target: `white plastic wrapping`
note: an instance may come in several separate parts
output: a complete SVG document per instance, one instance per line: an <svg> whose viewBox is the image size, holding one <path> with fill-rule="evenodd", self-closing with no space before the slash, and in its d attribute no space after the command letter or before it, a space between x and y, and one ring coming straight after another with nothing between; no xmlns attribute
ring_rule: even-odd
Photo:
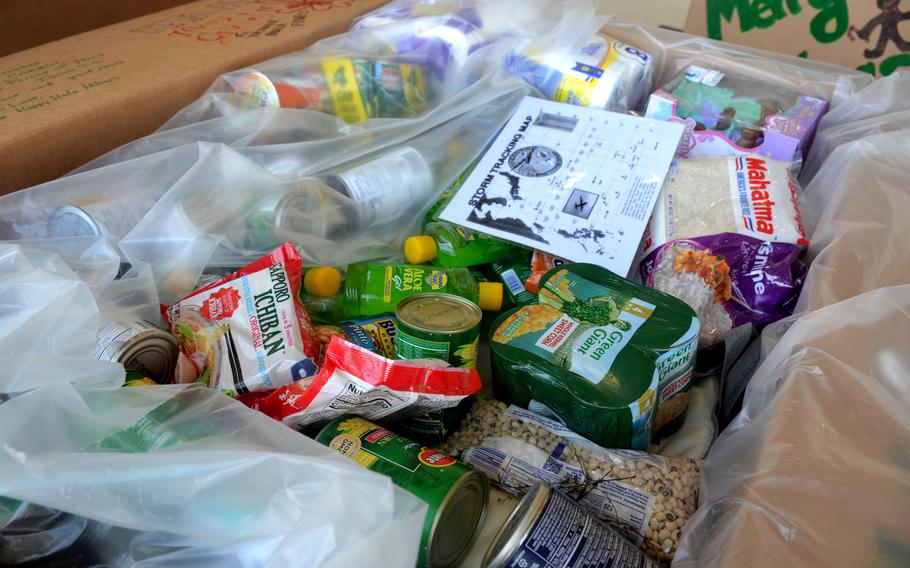
<svg viewBox="0 0 910 568"><path fill-rule="evenodd" d="M910 369L910 352L907 348L910 326L910 285L878 289L771 326L788 329L757 371L746 392L742 412L713 445L705 462L706 488L698 510L686 528L674 566L704 568L735 565L802 566L905 566L910 539L910 424L907 420L910 394L906 377Z"/></svg>
<svg viewBox="0 0 910 568"><path fill-rule="evenodd" d="M462 0L437 2L395 2L359 18L348 33L325 39L300 52L288 54L254 66L222 75L203 96L170 119L160 130L167 130L255 108L303 108L336 116L351 124L419 116L496 68L506 52L544 35L554 49L571 41L571 35L587 25L591 34L596 30L594 5L588 0L560 0L553 2L542 0L500 0L496 2Z"/></svg>
<svg viewBox="0 0 910 568"><path fill-rule="evenodd" d="M819 130L801 173L801 179L806 185L817 175L830 154L840 145L874 134L910 129L910 101L907 96L910 91L910 72L899 72L874 82L843 101L844 102L823 116L820 122Z"/></svg>
<svg viewBox="0 0 910 568"><path fill-rule="evenodd" d="M427 506L394 486L388 478L370 471L224 395L201 387L164 386L109 390L78 390L68 385L42 388L12 399L0 407L0 495L69 513L121 530L95 526L91 529L109 531L89 549L96 561L125 566L281 566L297 565L342 567L375 565L377 550L382 550L382 566L413 567ZM10 520L0 512L0 527Z"/></svg>
<svg viewBox="0 0 910 568"><path fill-rule="evenodd" d="M94 359L95 337L99 319L98 308L88 284L80 279L58 254L11 244L0 244L0 351L0 396L25 392L43 385L62 385L70 382L86 386L115 387L123 383L124 371L122 365Z"/></svg>
<svg viewBox="0 0 910 568"><path fill-rule="evenodd" d="M816 309L882 287L910 283L910 241L907 237L907 213L910 209L910 129L869 136L838 147L805 190L801 207L806 214L811 243L807 256L812 263L795 309L797 313Z"/></svg>

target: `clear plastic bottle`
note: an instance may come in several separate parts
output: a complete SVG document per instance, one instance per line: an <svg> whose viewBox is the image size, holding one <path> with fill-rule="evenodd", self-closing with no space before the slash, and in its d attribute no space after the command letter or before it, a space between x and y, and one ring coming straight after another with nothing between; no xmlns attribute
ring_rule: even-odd
<svg viewBox="0 0 910 568"><path fill-rule="evenodd" d="M345 315L350 317L374 315L392 311L402 299L415 294L430 292L448 293L460 296L475 302L483 309L493 311L501 309L503 293L502 283L478 282L466 268L444 268L398 264L368 263L356 263L349 266L344 286L345 300Z"/></svg>

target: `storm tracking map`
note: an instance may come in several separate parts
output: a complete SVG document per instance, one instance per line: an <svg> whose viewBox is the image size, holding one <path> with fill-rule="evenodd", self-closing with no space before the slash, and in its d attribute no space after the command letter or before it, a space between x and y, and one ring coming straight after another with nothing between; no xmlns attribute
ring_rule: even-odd
<svg viewBox="0 0 910 568"><path fill-rule="evenodd" d="M544 251L577 262L590 262L607 268L620 275L627 275L684 129L682 125L528 97L523 101L442 213L442 219L470 229Z"/></svg>

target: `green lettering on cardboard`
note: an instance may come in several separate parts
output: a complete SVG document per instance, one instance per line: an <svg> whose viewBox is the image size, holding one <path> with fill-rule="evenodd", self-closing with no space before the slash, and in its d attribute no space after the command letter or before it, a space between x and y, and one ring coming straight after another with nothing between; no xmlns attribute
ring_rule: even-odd
<svg viewBox="0 0 910 568"><path fill-rule="evenodd" d="M902 53L890 56L882 61L879 66L879 70L882 76L888 76L900 67L910 67L910 53Z"/></svg>
<svg viewBox="0 0 910 568"><path fill-rule="evenodd" d="M869 74L874 77L876 74L875 63L871 61L858 66L855 69Z"/></svg>
<svg viewBox="0 0 910 568"><path fill-rule="evenodd" d="M707 35L711 39L722 40L722 18L728 22L732 23L735 13L739 12L740 25L740 29L745 31L753 26L747 22L748 16L744 17L744 13L748 14L748 0L706 0Z"/></svg>
<svg viewBox="0 0 910 568"><path fill-rule="evenodd" d="M819 10L810 23L810 33L819 43L831 43L842 37L846 32L849 24L847 0L809 0L810 6Z"/></svg>
<svg viewBox="0 0 910 568"><path fill-rule="evenodd" d="M788 15L783 10L782 0L755 0L751 13L754 22L754 26L762 29L770 27L778 20Z"/></svg>

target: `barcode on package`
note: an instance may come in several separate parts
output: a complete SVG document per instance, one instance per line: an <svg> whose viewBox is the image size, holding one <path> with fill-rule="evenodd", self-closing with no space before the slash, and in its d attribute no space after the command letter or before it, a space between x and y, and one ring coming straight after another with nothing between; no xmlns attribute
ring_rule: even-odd
<svg viewBox="0 0 910 568"><path fill-rule="evenodd" d="M497 480L499 479L501 467L506 456L503 452L485 447L472 447L467 450L462 457L463 462L481 471L492 479Z"/></svg>
<svg viewBox="0 0 910 568"><path fill-rule="evenodd" d="M515 269L510 269L503 272L502 277L505 283L511 292L516 295L526 291L524 286L514 270Z"/></svg>

